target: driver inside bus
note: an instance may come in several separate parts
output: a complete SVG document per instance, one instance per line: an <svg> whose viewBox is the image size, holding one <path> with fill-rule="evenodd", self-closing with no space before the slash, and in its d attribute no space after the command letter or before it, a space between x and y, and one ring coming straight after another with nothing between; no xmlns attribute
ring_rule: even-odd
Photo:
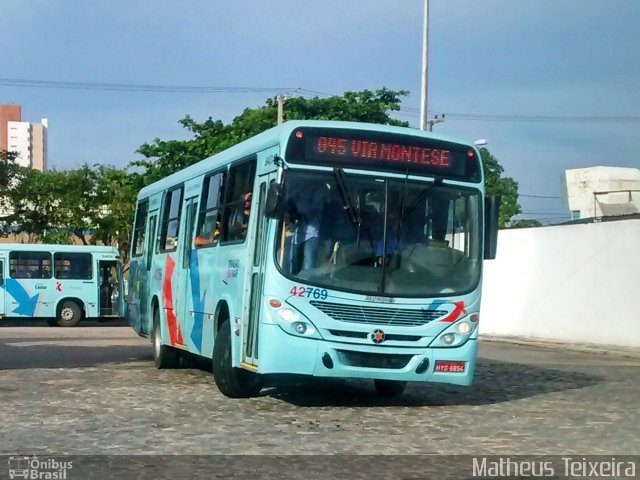
<svg viewBox="0 0 640 480"><path fill-rule="evenodd" d="M386 249L384 243L384 238L380 238L377 244L376 253L376 265L380 267L383 263L383 256L388 264L389 257L406 246L401 236L401 221L399 208L389 208L388 210L387 222ZM383 248L385 250L385 254L383 255Z"/></svg>

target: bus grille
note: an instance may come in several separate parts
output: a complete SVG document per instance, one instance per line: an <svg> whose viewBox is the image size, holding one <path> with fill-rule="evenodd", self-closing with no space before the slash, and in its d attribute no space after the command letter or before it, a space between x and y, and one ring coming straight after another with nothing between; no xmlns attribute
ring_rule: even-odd
<svg viewBox="0 0 640 480"><path fill-rule="evenodd" d="M341 363L348 366L370 368L393 369L403 369L409 362L414 355L402 354L382 354L363 352L358 352L342 350L337 350L338 356Z"/></svg>
<svg viewBox="0 0 640 480"><path fill-rule="evenodd" d="M438 318L447 314L449 312L442 310L421 310L394 308L387 308L363 306L338 304L318 301L311 301L310 304L317 308L330 317L338 321L379 325L408 326L419 326L424 325Z"/></svg>

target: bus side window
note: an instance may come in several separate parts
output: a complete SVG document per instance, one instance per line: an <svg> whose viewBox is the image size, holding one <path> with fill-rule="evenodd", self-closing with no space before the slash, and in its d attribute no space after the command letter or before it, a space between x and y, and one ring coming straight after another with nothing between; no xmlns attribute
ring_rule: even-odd
<svg viewBox="0 0 640 480"><path fill-rule="evenodd" d="M204 179L198 221L197 234L195 240L195 246L198 247L217 244L219 239L221 227L221 204L223 200L226 172L220 172L209 176Z"/></svg>
<svg viewBox="0 0 640 480"><path fill-rule="evenodd" d="M224 226L222 234L224 242L231 241L242 241L246 238L251 206L252 194L255 172L255 160L233 166L230 170L228 186L224 211Z"/></svg>
<svg viewBox="0 0 640 480"><path fill-rule="evenodd" d="M51 254L46 252L12 251L9 255L9 263L12 278L50 278L51 266Z"/></svg>
<svg viewBox="0 0 640 480"><path fill-rule="evenodd" d="M160 237L160 248L162 252L171 252L177 249L181 211L182 209L182 186L171 190L165 195Z"/></svg>
<svg viewBox="0 0 640 480"><path fill-rule="evenodd" d="M54 255L54 269L55 277L59 279L84 280L89 280L93 278L92 264L93 262L91 253L56 252ZM51 278L50 277L42 277L44 278Z"/></svg>
<svg viewBox="0 0 640 480"><path fill-rule="evenodd" d="M137 209L134 227L133 244L134 245L133 256L137 257L143 254L145 238L145 232L148 209L148 201L139 202Z"/></svg>

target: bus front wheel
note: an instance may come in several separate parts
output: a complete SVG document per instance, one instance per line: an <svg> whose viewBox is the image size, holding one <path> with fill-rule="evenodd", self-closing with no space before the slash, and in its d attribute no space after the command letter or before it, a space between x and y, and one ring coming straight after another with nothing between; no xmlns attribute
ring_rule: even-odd
<svg viewBox="0 0 640 480"><path fill-rule="evenodd" d="M231 338L230 321L225 321L216 335L212 361L212 366L215 383L221 393L230 398L245 398L257 396L260 392L262 385L260 377L256 374L243 369L233 367L231 356Z"/></svg>
<svg viewBox="0 0 640 480"><path fill-rule="evenodd" d="M385 397L390 397L402 394L406 388L407 382L405 381L397 381L376 379L374 381L375 388L378 395Z"/></svg>
<svg viewBox="0 0 640 480"><path fill-rule="evenodd" d="M57 324L63 327L73 327L77 325L80 321L82 316L82 312L80 308L76 302L69 300L63 303L60 308L57 319Z"/></svg>
<svg viewBox="0 0 640 480"><path fill-rule="evenodd" d="M180 361L180 357L179 352L175 349L162 343L161 331L158 311L157 308L154 312L154 317L152 339L154 363L157 369L169 369L178 368Z"/></svg>

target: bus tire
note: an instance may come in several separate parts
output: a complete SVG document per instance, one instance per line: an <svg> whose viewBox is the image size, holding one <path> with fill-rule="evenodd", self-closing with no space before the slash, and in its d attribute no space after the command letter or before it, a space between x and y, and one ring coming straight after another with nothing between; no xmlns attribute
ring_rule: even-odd
<svg viewBox="0 0 640 480"><path fill-rule="evenodd" d="M212 367L215 383L221 393L226 396L232 398L247 398L257 396L260 392L262 388L262 381L258 374L239 368L232 367L231 350L231 334L230 323L227 319L222 325L216 335L212 360Z"/></svg>
<svg viewBox="0 0 640 480"><path fill-rule="evenodd" d="M374 382L375 388L378 395L384 397L390 397L398 395L401 395L404 391L407 385L407 381L399 381L387 380L375 379Z"/></svg>
<svg viewBox="0 0 640 480"><path fill-rule="evenodd" d="M57 321L57 325L64 327L73 327L78 325L81 320L82 316L82 312L80 307L74 300L68 300L63 302L58 312Z"/></svg>
<svg viewBox="0 0 640 480"><path fill-rule="evenodd" d="M155 308L152 335L152 340L154 364L159 369L171 369L178 368L180 363L180 357L179 352L175 349L162 343L161 331L158 310Z"/></svg>

